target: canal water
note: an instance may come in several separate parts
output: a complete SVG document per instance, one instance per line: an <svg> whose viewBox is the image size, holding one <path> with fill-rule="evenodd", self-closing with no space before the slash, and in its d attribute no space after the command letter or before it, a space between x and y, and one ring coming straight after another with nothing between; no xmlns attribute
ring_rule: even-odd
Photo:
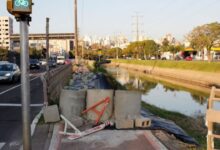
<svg viewBox="0 0 220 150"><path fill-rule="evenodd" d="M143 74L141 75L137 72L133 71L129 71L125 69L119 68L107 68L107 71L110 73L115 77L117 81L123 85L129 90L137 90L142 92L142 101L143 101L161 108L168 110L177 112L193 117L201 116L205 115L206 110L207 106L207 100L209 95L201 92L192 90L165 82L161 81L158 80ZM220 105L219 105L214 106L218 109Z"/></svg>

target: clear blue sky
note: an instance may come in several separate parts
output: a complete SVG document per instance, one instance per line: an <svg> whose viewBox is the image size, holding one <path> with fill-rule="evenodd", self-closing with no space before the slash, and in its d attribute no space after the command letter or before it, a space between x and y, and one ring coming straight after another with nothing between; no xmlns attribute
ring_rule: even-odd
<svg viewBox="0 0 220 150"><path fill-rule="evenodd" d="M135 12L139 12L142 17L140 18L141 28L144 32L143 33L147 36L155 39L160 38L167 33L171 33L178 39L183 39L185 35L191 31L195 26L211 22L218 21L220 22L220 0L78 0L79 20L79 26L81 35L99 35L97 36L113 35L121 33L128 37L132 37L132 23L134 23L134 18L131 16L135 16ZM74 32L73 13L73 4L74 0L33 0L34 4L33 9L32 20L30 28L31 33L45 32L45 17L51 17L50 26L50 32ZM9 15L6 9L6 0L0 0L0 16L7 16ZM14 21L14 31L18 33L18 23Z"/></svg>

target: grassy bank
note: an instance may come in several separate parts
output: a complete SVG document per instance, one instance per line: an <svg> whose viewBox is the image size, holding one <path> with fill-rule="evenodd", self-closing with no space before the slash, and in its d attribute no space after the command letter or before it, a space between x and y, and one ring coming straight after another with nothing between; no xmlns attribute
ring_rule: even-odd
<svg viewBox="0 0 220 150"><path fill-rule="evenodd" d="M201 147L199 148L203 149L206 149L206 141L207 129L206 129L203 117L198 117L197 119L189 117L177 112L168 111L157 107L146 103L144 102L142 102L142 107L148 110L155 115L165 119L171 120L177 124L179 126L188 134L197 140Z"/></svg>
<svg viewBox="0 0 220 150"><path fill-rule="evenodd" d="M149 66L156 67L164 68L177 69L193 70L197 71L210 72L220 73L220 62L210 62L198 61L177 61L159 60L124 60L120 59L122 60L112 60L112 62L121 63L133 64Z"/></svg>

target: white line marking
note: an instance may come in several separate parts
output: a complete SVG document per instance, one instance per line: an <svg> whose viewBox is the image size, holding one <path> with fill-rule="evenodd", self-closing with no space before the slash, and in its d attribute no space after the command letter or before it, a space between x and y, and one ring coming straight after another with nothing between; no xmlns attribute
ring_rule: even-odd
<svg viewBox="0 0 220 150"><path fill-rule="evenodd" d="M0 150L2 149L5 144L6 143L0 143Z"/></svg>
<svg viewBox="0 0 220 150"><path fill-rule="evenodd" d="M18 85L13 87L0 93L0 95L4 94L14 89L19 87L20 86L22 85L20 84ZM36 80L34 79L40 78L38 77L40 76L36 77L30 80L31 81Z"/></svg>
<svg viewBox="0 0 220 150"><path fill-rule="evenodd" d="M33 136L36 128L37 123L38 123L40 118L43 113L43 107L42 110L37 114L32 122L31 127L31 138ZM19 150L23 150L23 144L21 145Z"/></svg>
<svg viewBox="0 0 220 150"><path fill-rule="evenodd" d="M31 135L32 137L35 131L36 126L40 118L43 113L43 108L36 116L32 122L31 127Z"/></svg>
<svg viewBox="0 0 220 150"><path fill-rule="evenodd" d="M22 105L23 104L19 104L5 103L0 103L0 106L3 107L21 107ZM40 107L44 106L44 104L30 104L30 107Z"/></svg>

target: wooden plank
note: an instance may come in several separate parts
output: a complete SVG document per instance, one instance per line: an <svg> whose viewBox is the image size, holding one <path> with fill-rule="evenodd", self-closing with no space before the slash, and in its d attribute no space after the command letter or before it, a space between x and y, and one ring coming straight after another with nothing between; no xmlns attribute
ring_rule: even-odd
<svg viewBox="0 0 220 150"><path fill-rule="evenodd" d="M220 101L220 98L213 98L210 100L215 101Z"/></svg>
<svg viewBox="0 0 220 150"><path fill-rule="evenodd" d="M210 110L207 110L206 116L206 120L209 122L211 122L220 123L220 111L215 111L217 110L208 109Z"/></svg>
<svg viewBox="0 0 220 150"><path fill-rule="evenodd" d="M213 100L211 99L215 98L215 92L216 88L213 86L210 93L210 96L208 100L208 109L214 108L213 107Z"/></svg>
<svg viewBox="0 0 220 150"><path fill-rule="evenodd" d="M213 134L212 136L211 134L212 137L220 139L220 135Z"/></svg>

